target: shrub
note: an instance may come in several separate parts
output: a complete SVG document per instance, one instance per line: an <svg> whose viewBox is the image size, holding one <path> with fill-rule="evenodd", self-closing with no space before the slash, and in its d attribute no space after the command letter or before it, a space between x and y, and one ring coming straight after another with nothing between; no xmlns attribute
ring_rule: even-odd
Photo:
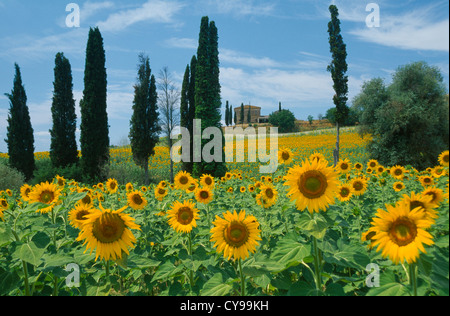
<svg viewBox="0 0 450 316"><path fill-rule="evenodd" d="M44 160L37 162L37 168L34 173L33 180L30 182L34 185L44 182L48 181L49 182L53 181L56 175L62 176L66 179L70 180L74 180L80 182L85 182L86 178L81 168L78 164L73 164L66 167L54 167L51 162L51 160Z"/></svg>
<svg viewBox="0 0 450 316"><path fill-rule="evenodd" d="M9 189L16 191L19 191L21 186L25 183L25 176L20 172L19 171L4 164L0 163L0 191L4 190Z"/></svg>
<svg viewBox="0 0 450 316"><path fill-rule="evenodd" d="M392 84L388 88L383 87L379 80L365 85L360 96L355 98L356 104L362 111L361 115L364 126L364 131L373 134L373 141L368 147L372 158L387 166L400 165L410 165L420 170L439 164L437 158L441 152L449 148L449 119L448 106L446 100L446 90L443 82L443 78L438 68L429 66L423 62L417 62L399 68L394 75ZM379 95L386 90L387 96ZM371 100L374 102L361 102L364 100Z"/></svg>
<svg viewBox="0 0 450 316"><path fill-rule="evenodd" d="M282 110L271 114L269 118L269 123L274 126L278 128L280 133L292 133L297 131L296 120L296 119L294 115L291 111L287 110Z"/></svg>

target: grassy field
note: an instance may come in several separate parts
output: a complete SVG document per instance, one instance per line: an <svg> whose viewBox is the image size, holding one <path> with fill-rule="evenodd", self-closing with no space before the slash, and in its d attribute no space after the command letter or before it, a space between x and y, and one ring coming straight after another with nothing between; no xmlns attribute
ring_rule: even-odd
<svg viewBox="0 0 450 316"><path fill-rule="evenodd" d="M350 131L343 133L341 140L341 164L335 170L331 165L335 136L332 132L279 137L279 149L289 149L292 160L280 165L273 175L260 175L258 163L233 163L228 165L229 172L223 179L195 179L180 172L180 165L175 165L176 183L168 183L169 153L168 148L158 147L149 164L154 184L145 187L139 182L141 171L134 165L129 147L111 149L110 181L104 183L86 184L63 178L55 178L52 182L0 192L0 295L122 295L174 296L179 295L210 296L305 296L316 295L339 296L375 296L394 295L445 296L449 294L449 236L448 163L420 172L409 166L382 166L371 160L364 148L368 140ZM48 153L38 153L37 160L48 160ZM316 191L322 192L316 202L311 202ZM319 161L312 159L313 154L322 154Z"/></svg>

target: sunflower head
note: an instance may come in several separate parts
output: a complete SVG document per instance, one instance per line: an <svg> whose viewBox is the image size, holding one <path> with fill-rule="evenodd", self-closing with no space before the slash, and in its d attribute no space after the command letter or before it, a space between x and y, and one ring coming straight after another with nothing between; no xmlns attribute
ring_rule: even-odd
<svg viewBox="0 0 450 316"><path fill-rule="evenodd" d="M90 205L82 203L77 203L77 204L74 209L71 210L68 214L68 218L70 222L71 225L76 228L81 229L84 223L86 222L87 218L86 216L91 214L93 209Z"/></svg>
<svg viewBox="0 0 450 316"><path fill-rule="evenodd" d="M214 188L215 184L215 178L208 174L203 174L200 179L200 185L203 187Z"/></svg>
<svg viewBox="0 0 450 316"><path fill-rule="evenodd" d="M384 258L389 257L391 261L395 264L403 263L405 261L408 263L416 262L419 256L419 250L425 252L424 244L429 245L433 244L432 236L426 231L433 223L424 217L424 210L421 206L411 210L406 204L398 203L396 206L386 205L387 211L382 210L378 210L375 218L373 219L371 231L376 232L372 238L374 247L377 247L377 251L381 251Z"/></svg>
<svg viewBox="0 0 450 316"><path fill-rule="evenodd" d="M213 199L213 194L208 186L203 188L197 188L197 190L195 192L195 197L198 202L204 204L209 204Z"/></svg>
<svg viewBox="0 0 450 316"><path fill-rule="evenodd" d="M29 194L29 198L30 202L36 203L36 202L48 205L48 207L45 207L37 211L43 214L50 212L59 202L59 198L61 193L60 187L53 183L46 182L36 185Z"/></svg>
<svg viewBox="0 0 450 316"><path fill-rule="evenodd" d="M449 151L447 150L440 154L439 159L438 157L439 162L442 166L449 167Z"/></svg>
<svg viewBox="0 0 450 316"><path fill-rule="evenodd" d="M278 159L280 164L284 164L287 165L291 164L293 160L293 156L292 151L288 148L282 148L278 153Z"/></svg>
<svg viewBox="0 0 450 316"><path fill-rule="evenodd" d="M399 180L403 180L404 176L406 171L404 167L400 166L395 166L390 169L390 175L394 178Z"/></svg>
<svg viewBox="0 0 450 316"><path fill-rule="evenodd" d="M199 218L199 210L195 208L195 204L191 201L185 201L181 203L177 200L172 206L172 207L167 213L169 225L178 233L187 233L191 232L193 228L197 226L196 222Z"/></svg>
<svg viewBox="0 0 450 316"><path fill-rule="evenodd" d="M187 190L191 185L193 179L191 175L188 173L184 171L180 171L175 177L174 179L174 183L176 188L182 190Z"/></svg>
<svg viewBox="0 0 450 316"><path fill-rule="evenodd" d="M363 195L366 191L368 186L367 183L367 179L362 177L358 177L358 178L353 179L350 183L353 189L353 194L358 196Z"/></svg>
<svg viewBox="0 0 450 316"><path fill-rule="evenodd" d="M134 248L134 244L136 243L136 239L130 229L135 229L140 230L140 226L136 224L134 219L128 215L123 213L128 207L128 205L118 210L104 209L100 202L99 209L92 209L92 213L84 216L86 219L81 231L76 241L83 241L86 246L86 251L90 250L91 254L95 249L96 253L95 261L99 258L107 261L111 259L114 260L121 259L124 253L129 254L129 248Z"/></svg>
<svg viewBox="0 0 450 316"><path fill-rule="evenodd" d="M147 205L148 203L142 192L135 190L137 191L130 192L127 196L128 205L133 209L136 210L140 210L144 209Z"/></svg>
<svg viewBox="0 0 450 316"><path fill-rule="evenodd" d="M167 187L163 187L158 185L155 189L154 193L155 197L158 201L162 201L164 197L168 195L168 191Z"/></svg>
<svg viewBox="0 0 450 316"><path fill-rule="evenodd" d="M399 182L395 182L393 185L393 188L396 192L400 192L401 190L405 189L405 186L403 182L397 181Z"/></svg>
<svg viewBox="0 0 450 316"><path fill-rule="evenodd" d="M336 167L337 172L342 173L347 173L351 170L352 166L352 165L349 159L344 159L339 161Z"/></svg>
<svg viewBox="0 0 450 316"><path fill-rule="evenodd" d="M353 194L353 187L349 184L343 184L338 187L337 196L337 198L342 202L346 202L350 200L352 198Z"/></svg>
<svg viewBox="0 0 450 316"><path fill-rule="evenodd" d="M404 204L406 208L411 211L418 207L422 208L422 212L424 217L430 221L434 223L435 219L439 217L436 209L439 206L431 202L433 196L428 195L418 194L412 191L410 195L403 195L403 198L399 202L400 204Z"/></svg>
<svg viewBox="0 0 450 316"><path fill-rule="evenodd" d="M286 183L283 185L288 186L288 194L291 198L292 201L296 201L297 210L298 209L302 211L308 209L310 213L317 212L321 210L325 211L329 205L334 203L334 199L338 186L337 174L332 167L328 167L326 162L315 160L312 162L305 160L301 166L296 166L290 169L285 177Z"/></svg>
<svg viewBox="0 0 450 316"><path fill-rule="evenodd" d="M260 236L259 224L255 217L250 215L246 216L246 211L241 211L239 214L235 211L232 213L228 211L222 215L223 217L216 216L216 219L213 223L214 226L211 230L211 240L216 248L218 253L223 253L225 258L228 260L232 259L234 260L245 259L249 257L249 253L255 253L258 242L262 240Z"/></svg>
<svg viewBox="0 0 450 316"><path fill-rule="evenodd" d="M106 183L106 187L108 191L112 194L117 192L119 187L118 183L116 179L109 179Z"/></svg>
<svg viewBox="0 0 450 316"><path fill-rule="evenodd" d="M27 202L30 201L29 194L31 193L32 189L31 185L25 184L20 188L21 196L22 200Z"/></svg>

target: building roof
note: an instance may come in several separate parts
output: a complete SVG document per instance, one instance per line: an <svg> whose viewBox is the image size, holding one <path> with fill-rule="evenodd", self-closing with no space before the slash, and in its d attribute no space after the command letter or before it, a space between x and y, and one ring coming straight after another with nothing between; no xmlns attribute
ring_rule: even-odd
<svg viewBox="0 0 450 316"><path fill-rule="evenodd" d="M250 109L248 108L253 109L261 109L261 107L253 106L249 105L245 105L244 108L245 109ZM234 108L235 111L239 109L240 111L241 107L242 106L238 106Z"/></svg>

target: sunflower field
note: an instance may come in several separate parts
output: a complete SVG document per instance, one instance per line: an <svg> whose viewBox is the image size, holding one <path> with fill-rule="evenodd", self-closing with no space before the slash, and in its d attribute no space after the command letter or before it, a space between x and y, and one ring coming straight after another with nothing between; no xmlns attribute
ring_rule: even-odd
<svg viewBox="0 0 450 316"><path fill-rule="evenodd" d="M342 135L342 159L335 168L329 163L336 136L327 134L279 137L279 167L275 174L262 175L258 173L259 164L241 163L228 164L229 171L221 180L205 174L199 180L178 169L173 184L163 179L156 184L145 186L130 182L122 183L112 178L103 183L85 184L58 176L51 182L23 186L19 192L8 190L0 191L0 295L55 296L329 296L449 296L449 152L445 151L438 157L439 163L421 172L409 166L383 166L368 157L364 149L367 139L348 131ZM150 164L152 170L162 176L168 167L168 152L160 148ZM132 164L129 149L123 147L112 154L112 163Z"/></svg>

